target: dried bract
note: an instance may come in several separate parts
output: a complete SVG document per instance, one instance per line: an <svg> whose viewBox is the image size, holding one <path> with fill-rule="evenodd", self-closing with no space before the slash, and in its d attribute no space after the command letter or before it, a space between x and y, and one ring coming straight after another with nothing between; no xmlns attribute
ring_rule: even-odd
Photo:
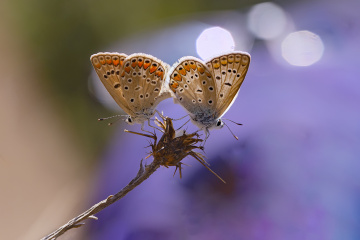
<svg viewBox="0 0 360 240"><path fill-rule="evenodd" d="M153 156L155 162L159 162L163 166L167 167L172 166L176 167L174 174L176 173L177 169L179 169L180 179L182 176L182 171L181 173L183 163L181 162L186 156L191 156L201 163L205 167L222 181L225 183L223 179L208 167L209 164L204 160L204 156L197 152L192 151L198 149L202 150L205 149L201 146L197 146L196 144L203 141L197 133L186 134L184 131L180 136L176 136L176 132L173 126L172 118L164 117L160 115L163 121L163 122L156 118L155 123L160 127L163 134L159 141L157 141L157 137L155 133L152 135L129 131L125 130L127 132L144 136L150 138L154 139L154 142L150 144L152 151L148 157Z"/></svg>

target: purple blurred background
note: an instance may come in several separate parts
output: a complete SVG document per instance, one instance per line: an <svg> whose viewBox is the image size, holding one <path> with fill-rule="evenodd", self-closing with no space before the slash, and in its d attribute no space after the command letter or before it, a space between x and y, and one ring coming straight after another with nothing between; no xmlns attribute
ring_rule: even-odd
<svg viewBox="0 0 360 240"><path fill-rule="evenodd" d="M226 186L192 158L183 161L192 167L184 166L182 179L172 176L174 169L161 168L146 181L116 204L98 214L100 220L91 224L87 233L87 239L122 239L126 240L147 239L248 239L292 239L360 239L360 82L360 64L358 58L360 52L359 1L309 1L288 3L281 5L270 3L255 5L247 9L204 13L200 16L189 16L156 31L140 33L102 50L128 53L143 52L153 55L172 65L179 57L190 55L204 58L219 51L232 49L250 52L252 59L248 73L237 99L224 117L242 123L240 127L227 122L239 139L235 140L226 128L212 131L205 147L206 156L211 168L227 181ZM99 179L93 201L99 201L121 189L135 176L141 159L151 150L143 148L148 145L148 139L139 136L123 133L123 129L139 130L138 126L121 125L113 128L116 133L110 141L103 154L98 166ZM231 34L233 42L225 37L217 41L225 41L223 50L215 48L206 40L200 43L202 31L216 27L215 35L224 30ZM160 104L158 109L174 119L185 115L185 111L169 99ZM95 94L100 98L106 97L98 79L92 73ZM113 104L113 100L105 99L101 102ZM179 128L183 121L174 123ZM189 124L189 131L196 129ZM110 108L115 105L104 104ZM199 44L206 48L201 50Z"/></svg>
<svg viewBox="0 0 360 240"><path fill-rule="evenodd" d="M359 59L360 49L360 2L356 0L337 1L333 0L260 2L253 0L188 0L176 1L158 0L146 1L106 0L100 1L76 0L69 1L27 0L12 1L0 1L0 110L0 211L3 216L0 220L0 239L39 239L96 203L121 189L137 174L140 161L150 151L148 139L124 132L124 128L140 132L140 126L130 126L121 121L111 127L96 119L123 113L101 84L88 59L95 52L116 51L128 54L139 52L149 53L171 65L184 56L195 56L206 60L214 55L234 50L250 52L252 58L249 71L236 101L223 117L244 124L240 126L226 122L239 138L237 142L226 128L212 131L206 145L205 154L210 165L228 184L223 183L192 158L185 159L182 180L177 174L173 177L174 168L161 168L145 182L116 204L98 214L99 220L65 234L61 239L250 239L359 239L360 200L358 171L360 163ZM179 118L186 114L182 107L168 98L157 107L171 118ZM191 124L186 124L189 133L197 129ZM186 119L175 122L177 128L184 123Z"/></svg>

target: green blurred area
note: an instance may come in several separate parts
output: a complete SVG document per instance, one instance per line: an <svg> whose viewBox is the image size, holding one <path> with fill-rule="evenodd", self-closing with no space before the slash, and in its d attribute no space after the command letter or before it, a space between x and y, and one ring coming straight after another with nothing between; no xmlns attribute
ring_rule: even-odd
<svg viewBox="0 0 360 240"><path fill-rule="evenodd" d="M102 147L106 143L106 139L113 130L104 124L98 122L96 118L114 115L96 102L88 92L88 77L92 69L89 59L90 55L101 51L105 51L104 47L120 40L131 34L150 29L158 29L163 24L170 24L188 16L194 17L199 12L241 9L257 1L226 1L204 0L196 1L192 0L174 1L159 0L147 1L118 1L114 0L104 1L86 1L82 0L64 1L35 0L31 1L7 1L10 12L7 13L10 23L25 44L32 57L29 61L35 62L41 77L39 82L49 94L49 100L66 122L70 122L84 149L91 154L98 154Z"/></svg>

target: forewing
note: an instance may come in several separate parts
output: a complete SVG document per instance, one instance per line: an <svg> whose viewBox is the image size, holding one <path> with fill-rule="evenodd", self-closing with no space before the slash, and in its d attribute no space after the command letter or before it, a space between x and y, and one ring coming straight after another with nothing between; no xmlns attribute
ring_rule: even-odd
<svg viewBox="0 0 360 240"><path fill-rule="evenodd" d="M208 115L212 114L212 110L216 105L216 92L214 80L209 70L201 60L194 57L184 57L179 60L179 63L175 64L170 74L169 81L169 88L174 94L179 103L192 115L203 114Z"/></svg>
<svg viewBox="0 0 360 240"><path fill-rule="evenodd" d="M168 65L160 60L150 55L139 53L130 55L125 59L122 68L122 73L120 76L121 88L123 92L123 95L128 105L132 111L139 114L152 112L160 101L171 96L170 94L164 90L165 77L167 73Z"/></svg>
<svg viewBox="0 0 360 240"><path fill-rule="evenodd" d="M223 55L216 57L212 59L208 62L206 64L213 76L215 80L216 92L217 103L216 108L219 115L220 116L224 115L231 105L236 98L242 84L244 80L249 67L250 61L250 56L248 53L240 52L234 52L232 53Z"/></svg>
<svg viewBox="0 0 360 240"><path fill-rule="evenodd" d="M104 85L107 90L119 106L129 115L133 115L127 104L122 92L121 87L120 79L121 71L121 67L127 55L120 53L110 53L106 52L104 53L100 52L91 56L90 60L93 66L101 81Z"/></svg>

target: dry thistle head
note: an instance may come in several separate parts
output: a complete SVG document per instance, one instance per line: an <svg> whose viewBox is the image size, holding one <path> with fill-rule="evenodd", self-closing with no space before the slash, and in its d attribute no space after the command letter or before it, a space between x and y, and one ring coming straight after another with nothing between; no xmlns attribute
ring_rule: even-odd
<svg viewBox="0 0 360 240"><path fill-rule="evenodd" d="M182 176L182 165L181 161L187 156L191 156L201 163L205 167L216 176L223 182L226 183L224 180L208 167L209 164L206 162L203 155L197 152L192 151L198 149L202 150L205 149L201 146L197 146L196 144L203 141L197 133L187 134L185 132L180 136L176 137L176 132L173 126L172 120L171 118L160 115L163 121L163 122L156 118L155 121L156 125L160 127L163 134L159 141L157 143L157 137L155 133L152 135L129 131L125 130L127 132L140 135L154 139L154 142L150 144L152 151L148 157L153 156L154 158L154 162L158 162L161 165L167 167L172 166L176 167L174 174L176 173L177 169L179 169L180 179Z"/></svg>

